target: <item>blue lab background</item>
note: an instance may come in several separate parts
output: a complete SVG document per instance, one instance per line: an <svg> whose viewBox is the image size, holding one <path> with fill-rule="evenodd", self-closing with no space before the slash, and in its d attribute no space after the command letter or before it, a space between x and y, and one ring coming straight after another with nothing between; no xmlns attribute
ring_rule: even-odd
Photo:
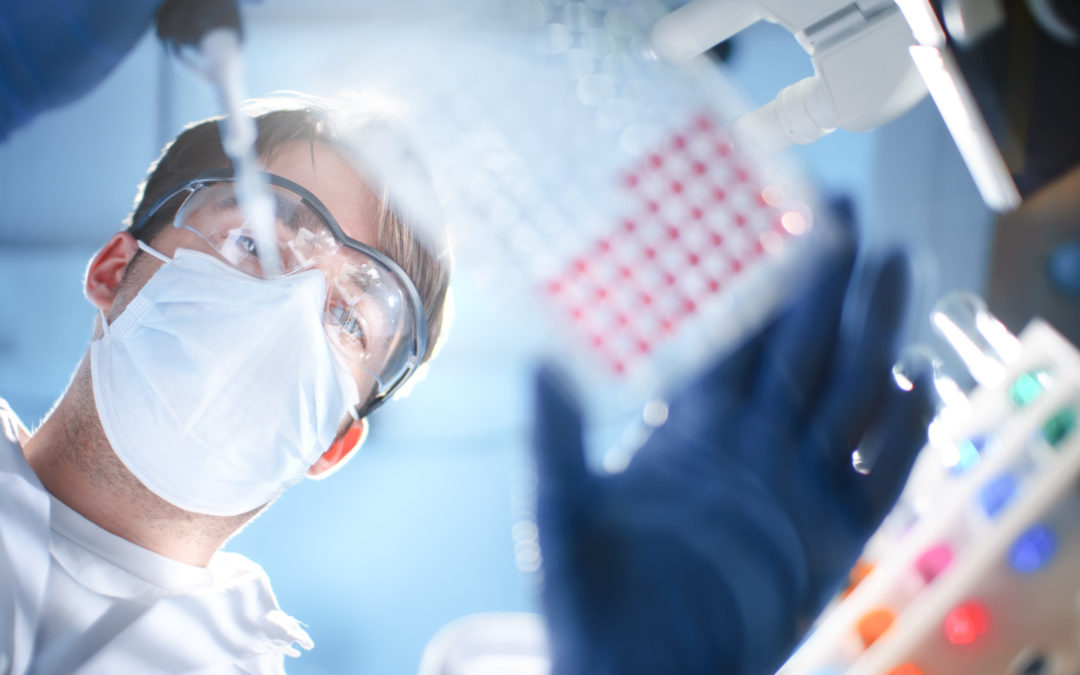
<svg viewBox="0 0 1080 675"><path fill-rule="evenodd" d="M449 345L415 394L375 418L369 443L344 471L326 481L301 483L228 545L262 563L271 576L283 608L307 623L317 649L288 665L291 673L414 673L424 644L442 624L474 611L534 610L534 577L525 572L536 560L528 537L512 537L513 524L528 515L531 492L527 461L529 335L506 329L505 313L463 279L455 283L457 318ZM186 123L218 112L203 83L167 58L149 35L102 86L74 105L42 116L0 146L0 390L28 426L36 425L62 391L89 338L93 312L79 290L86 262L129 212L136 186L163 144ZM991 223L933 106L925 102L904 117L869 135L839 132L795 153L824 192L849 194L871 246L902 240L921 253L919 305L912 314L923 317L939 293L954 288L983 289ZM252 96L282 89L304 90L332 64L343 27L365 20L364 3L326 0L315 3L265 2L247 10L247 87ZM730 65L751 101L763 103L783 86L811 73L809 60L790 35L772 25L758 25L737 38ZM618 434L618 419L595 433L601 442ZM910 333L921 333L924 320L912 320Z"/></svg>

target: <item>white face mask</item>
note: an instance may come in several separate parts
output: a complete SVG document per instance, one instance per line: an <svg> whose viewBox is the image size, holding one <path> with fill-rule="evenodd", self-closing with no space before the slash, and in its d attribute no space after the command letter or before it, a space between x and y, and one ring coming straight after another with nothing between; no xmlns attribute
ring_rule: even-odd
<svg viewBox="0 0 1080 675"><path fill-rule="evenodd" d="M322 320L327 287L322 273L313 269L270 281L253 278L207 254L179 248L171 260L139 241L140 246L165 262L90 349L94 399L107 439L125 466L154 493L183 510L212 515L237 515L269 502L298 480L333 441L342 418L360 401L357 385L327 339Z"/></svg>

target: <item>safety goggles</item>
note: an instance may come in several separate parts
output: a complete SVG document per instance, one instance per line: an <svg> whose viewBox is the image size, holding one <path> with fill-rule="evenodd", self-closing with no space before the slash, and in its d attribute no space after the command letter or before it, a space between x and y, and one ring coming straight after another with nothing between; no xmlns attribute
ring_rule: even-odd
<svg viewBox="0 0 1080 675"><path fill-rule="evenodd" d="M241 271L258 278L270 279L311 269L319 269L326 277L328 291L323 321L329 339L353 371L361 371L375 379L375 391L355 412L358 418L368 414L393 394L420 364L427 345L427 330L424 310L416 288L401 267L384 254L346 235L328 210L308 189L274 174L261 174L269 184L275 207L274 238L280 263L277 273L266 272L257 245L264 240L257 235L239 207L236 195L236 179L232 169L208 171L173 189L156 202L129 231L136 236L166 205L183 198L172 225L193 232L208 244L218 256Z"/></svg>

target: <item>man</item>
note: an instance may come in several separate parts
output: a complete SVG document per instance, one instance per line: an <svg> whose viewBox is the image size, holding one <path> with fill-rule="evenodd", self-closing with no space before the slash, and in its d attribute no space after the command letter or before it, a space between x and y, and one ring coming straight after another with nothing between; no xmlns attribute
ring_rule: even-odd
<svg viewBox="0 0 1080 675"><path fill-rule="evenodd" d="M182 132L154 166L141 192L128 230L115 234L91 260L85 278L85 296L101 312L88 350L64 394L33 436L3 406L0 445L0 538L5 584L0 596L0 633L0 672L282 672L284 655L312 645L300 626L278 608L263 571L242 556L217 552L226 541L301 476L320 477L340 467L363 441L369 412L385 401L430 357L441 330L448 279L448 261L419 242L383 194L377 194L337 149L338 138L328 109L314 106L259 116L257 151L268 173L277 216L271 237L255 231L238 207L238 182L222 149L216 121L203 122ZM264 270L265 247L276 245L279 270Z"/></svg>

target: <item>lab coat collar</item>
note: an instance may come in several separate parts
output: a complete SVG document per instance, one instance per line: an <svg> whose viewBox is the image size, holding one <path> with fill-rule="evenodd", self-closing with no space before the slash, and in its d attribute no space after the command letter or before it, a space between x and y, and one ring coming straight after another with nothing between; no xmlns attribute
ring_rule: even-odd
<svg viewBox="0 0 1080 675"><path fill-rule="evenodd" d="M179 562L153 552L105 530L51 495L51 534L50 549L57 561L73 577L92 590L105 596L131 599L159 597L211 587L214 583L214 575L210 569Z"/></svg>
<svg viewBox="0 0 1080 675"><path fill-rule="evenodd" d="M223 635L249 636L226 648L241 650L244 643L259 635L254 641L256 652L282 652L294 656L300 655L292 644L311 650L313 642L297 621L280 609L264 569L241 554L225 552L215 554L206 568L190 565L157 554L105 530L50 495L52 510L50 549L53 557L72 577L91 590L105 596L143 602L158 601L127 632L126 639L138 644L140 640L160 641L161 634L179 625L188 624L186 635L208 631L217 634L219 644Z"/></svg>

